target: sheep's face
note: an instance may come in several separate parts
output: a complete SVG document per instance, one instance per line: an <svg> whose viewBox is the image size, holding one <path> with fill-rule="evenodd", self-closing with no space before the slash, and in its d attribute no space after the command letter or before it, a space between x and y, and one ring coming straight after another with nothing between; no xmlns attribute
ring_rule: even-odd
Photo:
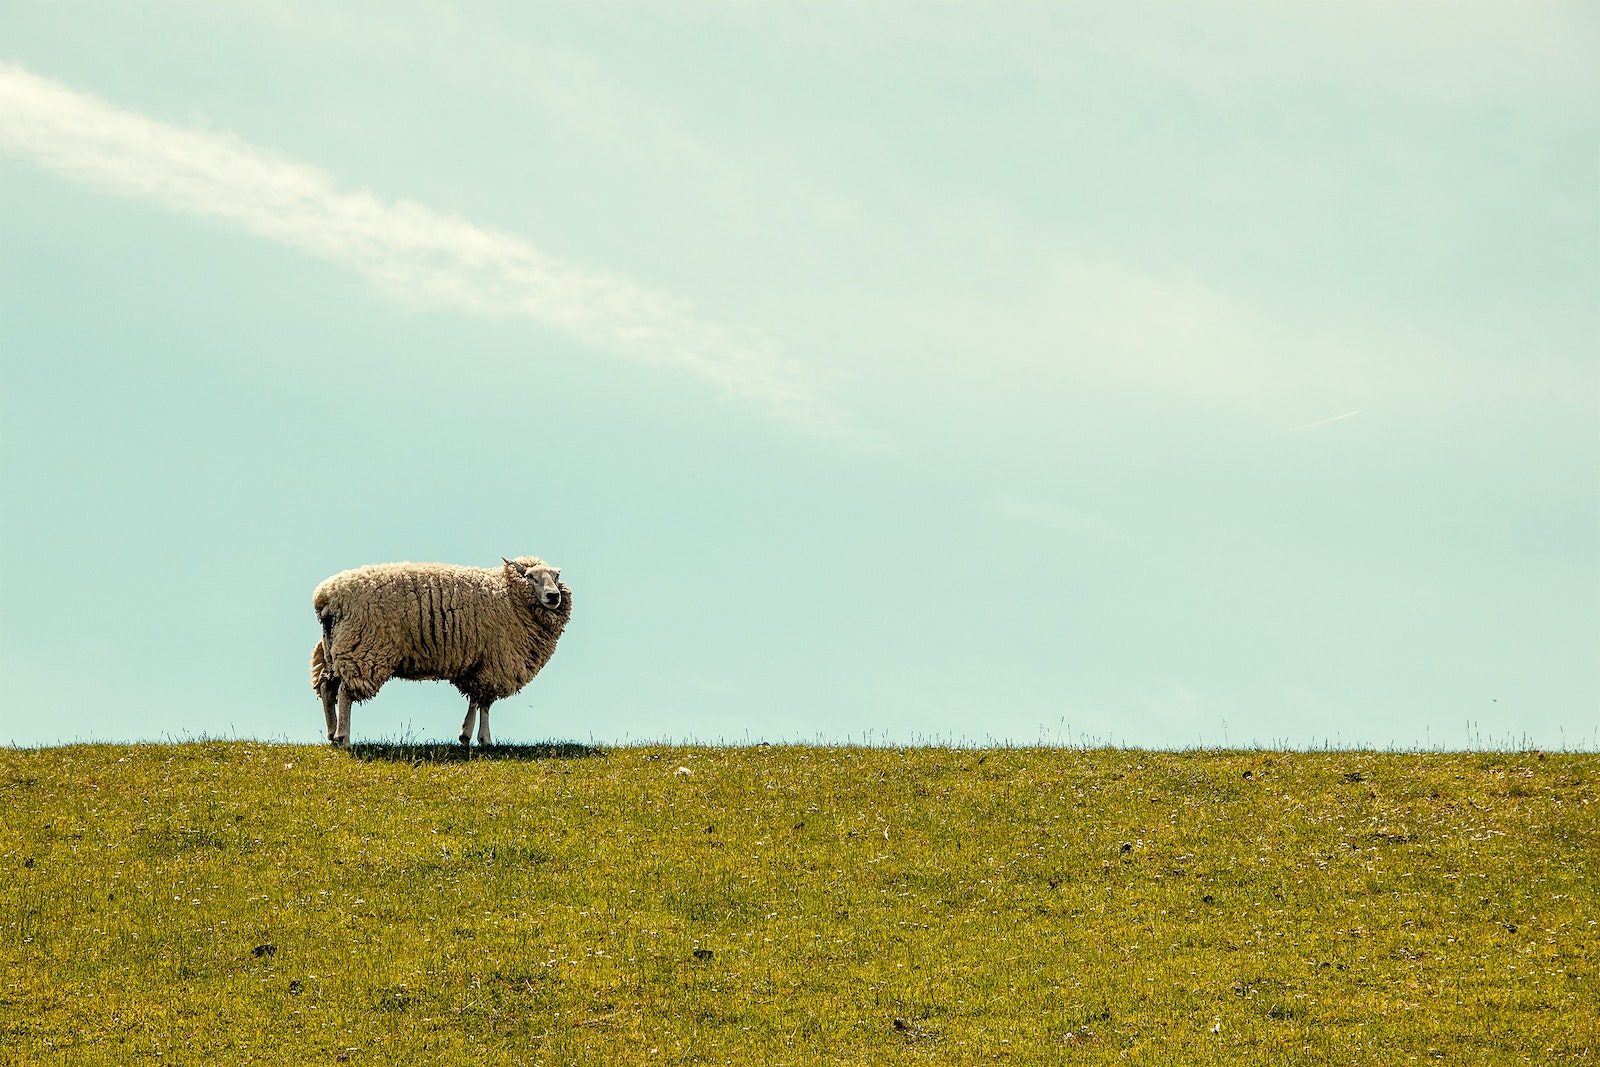
<svg viewBox="0 0 1600 1067"><path fill-rule="evenodd" d="M553 610L561 608L563 596L563 588L559 582L560 570L541 561L529 562L522 560L506 560L502 557L513 589L519 590L529 604Z"/></svg>

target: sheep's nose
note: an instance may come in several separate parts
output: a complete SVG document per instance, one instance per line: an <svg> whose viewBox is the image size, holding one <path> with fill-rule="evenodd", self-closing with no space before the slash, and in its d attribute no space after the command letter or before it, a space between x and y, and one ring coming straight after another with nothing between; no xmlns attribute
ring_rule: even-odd
<svg viewBox="0 0 1600 1067"><path fill-rule="evenodd" d="M543 593L543 598L545 603L551 606L555 606L559 604L560 600L560 595L559 591L551 591Z"/></svg>

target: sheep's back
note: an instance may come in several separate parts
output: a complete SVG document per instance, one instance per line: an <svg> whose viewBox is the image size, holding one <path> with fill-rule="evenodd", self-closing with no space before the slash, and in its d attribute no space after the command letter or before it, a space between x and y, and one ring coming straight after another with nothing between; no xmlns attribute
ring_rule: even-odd
<svg viewBox="0 0 1600 1067"><path fill-rule="evenodd" d="M496 571L445 564L396 563L367 566L336 574L317 586L312 603L320 616L329 616L339 645L353 638L376 654L381 651L396 676L416 678L451 678L475 668L482 659L484 636L502 626L511 609L503 575ZM353 626L357 634L345 633Z"/></svg>

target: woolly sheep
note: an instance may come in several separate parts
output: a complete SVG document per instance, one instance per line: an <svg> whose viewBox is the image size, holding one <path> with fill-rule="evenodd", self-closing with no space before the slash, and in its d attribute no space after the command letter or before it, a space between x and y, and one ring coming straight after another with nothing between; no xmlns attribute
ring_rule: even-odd
<svg viewBox="0 0 1600 1067"><path fill-rule="evenodd" d="M503 567L490 569L431 563L395 563L367 566L335 574L317 586L312 601L324 633L311 654L311 683L323 702L328 740L339 747L349 745L352 703L371 699L389 678L448 681L470 701L459 739L469 744L476 718L478 744L490 744L489 709L493 702L518 693L548 662L571 614L571 589L559 581L560 570L533 556L509 560L502 557Z"/></svg>

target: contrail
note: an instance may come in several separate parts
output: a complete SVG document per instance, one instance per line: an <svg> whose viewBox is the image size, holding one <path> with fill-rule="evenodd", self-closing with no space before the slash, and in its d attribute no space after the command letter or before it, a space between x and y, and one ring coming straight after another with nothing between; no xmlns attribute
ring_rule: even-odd
<svg viewBox="0 0 1600 1067"><path fill-rule="evenodd" d="M151 202L171 211L217 219L359 273L385 292L413 303L487 316L520 316L567 334L590 346L694 374L732 397L815 431L837 432L834 416L818 400L801 369L759 333L704 322L679 298L545 254L515 235L489 230L408 201L385 201L369 191L342 189L323 171L251 145L233 135L183 129L101 101L13 64L0 63L0 148L90 187Z"/></svg>
<svg viewBox="0 0 1600 1067"><path fill-rule="evenodd" d="M1350 418L1362 413L1361 408L1338 415L1329 417L1268 434L1257 440L1268 440Z"/></svg>
<svg viewBox="0 0 1600 1067"><path fill-rule="evenodd" d="M1118 530L1114 524L1095 514L1072 510L1044 500L1007 495L994 498L989 503L991 508L1001 514L1065 533L1108 539L1118 535Z"/></svg>

